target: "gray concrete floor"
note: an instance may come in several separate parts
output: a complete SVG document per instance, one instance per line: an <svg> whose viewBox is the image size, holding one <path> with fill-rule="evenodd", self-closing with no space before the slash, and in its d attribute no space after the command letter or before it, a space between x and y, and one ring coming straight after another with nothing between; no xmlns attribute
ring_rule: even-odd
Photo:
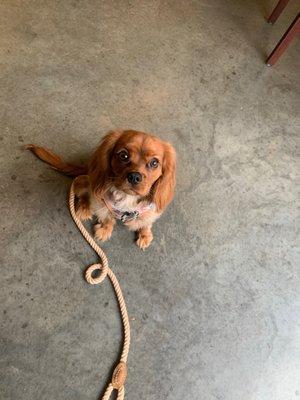
<svg viewBox="0 0 300 400"><path fill-rule="evenodd" d="M65 204L70 180L56 173L21 149L24 143L33 142L50 147L69 160L84 160L107 130L119 126L153 132L174 143L178 153L178 185L175 201L154 227L155 241L144 254L134 244L132 235L120 226L105 246L113 269L120 278L132 322L132 342L126 391L129 400L214 400L290 400L300 398L300 285L296 241L297 228L296 189L297 165L296 142L299 131L299 41L293 45L273 69L264 66L264 60L297 11L297 2L292 2L274 27L263 21L276 1L208 1L97 1L93 0L35 1L3 0L0 7L1 43L0 63L1 207L1 370L0 400L97 399L108 380L111 368L117 360L121 341L121 329L116 301L108 280L99 287L90 287L83 279L83 270L97 259L74 226Z"/></svg>

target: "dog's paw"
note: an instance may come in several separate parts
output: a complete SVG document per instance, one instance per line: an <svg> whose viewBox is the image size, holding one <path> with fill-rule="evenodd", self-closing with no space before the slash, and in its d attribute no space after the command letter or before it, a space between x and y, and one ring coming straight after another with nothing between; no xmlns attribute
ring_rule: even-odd
<svg viewBox="0 0 300 400"><path fill-rule="evenodd" d="M142 250L144 251L145 249L149 247L153 239L153 236L151 231L146 231L148 232L139 232L138 234L138 238L136 242L137 246Z"/></svg>
<svg viewBox="0 0 300 400"><path fill-rule="evenodd" d="M87 220L92 219L92 214L89 207L85 207L84 205L79 204L76 210L76 215L79 219L83 221Z"/></svg>
<svg viewBox="0 0 300 400"><path fill-rule="evenodd" d="M113 230L113 224L106 224L104 225L100 224L96 224L94 228L96 240L97 239L101 241L105 241L107 240L111 237Z"/></svg>

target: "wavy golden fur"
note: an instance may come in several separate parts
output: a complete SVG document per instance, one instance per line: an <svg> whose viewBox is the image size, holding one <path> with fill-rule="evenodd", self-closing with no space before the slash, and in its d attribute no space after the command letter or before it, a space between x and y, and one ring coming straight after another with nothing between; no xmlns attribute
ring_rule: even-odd
<svg viewBox="0 0 300 400"><path fill-rule="evenodd" d="M96 237L101 240L107 240L111 235L116 219L107 203L107 198L117 208L125 212L131 212L135 210L147 210L140 213L139 218L124 223L131 230L137 231L138 235L137 243L142 250L149 246L153 238L151 230L152 224L161 214L171 201L174 195L175 183L176 158L175 151L172 145L152 135L142 132L131 130L115 130L105 135L87 165L81 166L67 163L48 149L33 145L27 146L35 155L55 169L70 176L77 176L75 183L75 191L77 199L76 209L78 214L83 220L95 215L99 218L95 228Z"/></svg>

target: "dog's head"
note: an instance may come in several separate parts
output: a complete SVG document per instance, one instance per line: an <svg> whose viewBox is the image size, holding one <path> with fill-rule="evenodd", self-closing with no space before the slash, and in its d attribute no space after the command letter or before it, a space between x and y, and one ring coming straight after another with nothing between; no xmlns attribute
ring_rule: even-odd
<svg viewBox="0 0 300 400"><path fill-rule="evenodd" d="M107 134L102 140L98 148L92 158L89 168L89 173L93 189L96 195L101 197L109 188L113 186L127 194L139 196L141 199L147 197L156 204L157 210L160 211L166 207L172 199L175 186L175 150L169 143L165 142L154 136L141 132L130 130L124 131L114 131Z"/></svg>

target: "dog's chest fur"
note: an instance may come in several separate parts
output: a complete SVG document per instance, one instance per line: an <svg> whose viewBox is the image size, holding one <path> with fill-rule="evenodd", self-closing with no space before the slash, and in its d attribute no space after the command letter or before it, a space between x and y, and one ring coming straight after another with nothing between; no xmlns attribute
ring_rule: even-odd
<svg viewBox="0 0 300 400"><path fill-rule="evenodd" d="M111 188L107 194L107 198L111 203L116 208L120 211L126 212L132 212L138 210L141 206L149 204L145 202L139 202L140 198L137 196L130 195L123 192L115 188ZM155 207L152 209L139 216L136 220L129 222L125 224L129 229L136 230L141 228L144 226L151 226L154 221L161 215L157 212ZM110 216L110 212L103 202L93 199L92 203L92 207L94 212L99 219L103 221Z"/></svg>
<svg viewBox="0 0 300 400"><path fill-rule="evenodd" d="M108 192L108 197L109 201L111 201L115 208L116 208L121 211L130 211L128 212L134 211L139 207L138 202L139 198L140 197L127 194L124 192L114 188L113 188Z"/></svg>

